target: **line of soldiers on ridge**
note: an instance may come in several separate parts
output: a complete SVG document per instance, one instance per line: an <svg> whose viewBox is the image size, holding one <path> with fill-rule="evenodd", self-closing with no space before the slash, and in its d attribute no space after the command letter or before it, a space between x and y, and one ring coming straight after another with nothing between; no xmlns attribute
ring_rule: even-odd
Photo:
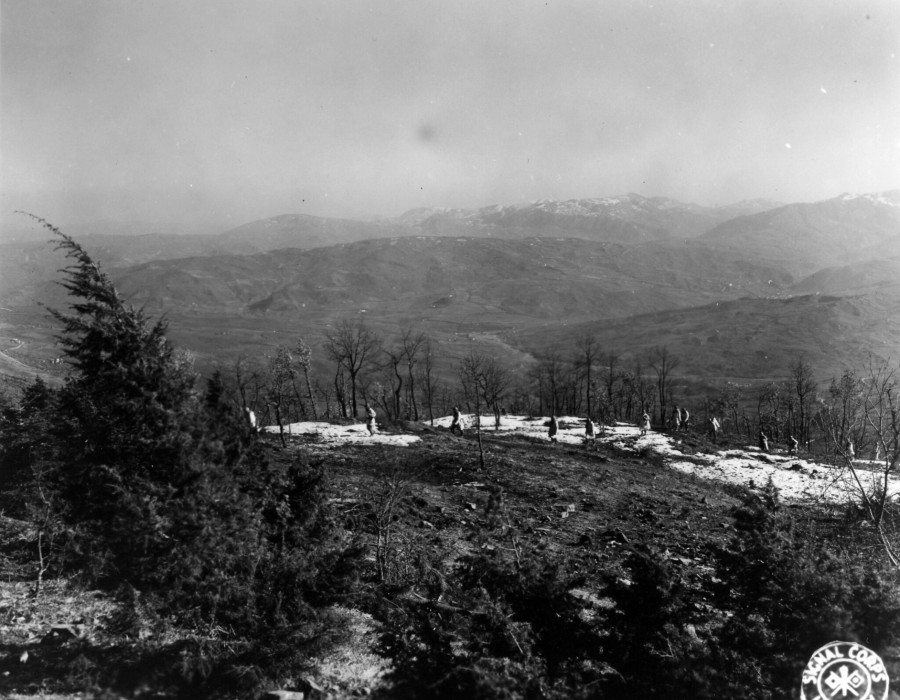
<svg viewBox="0 0 900 700"><path fill-rule="evenodd" d="M677 406L673 406L672 423L674 431L687 430L691 427L691 415L688 409ZM463 421L459 408L454 405L450 432L461 435L463 431ZM366 411L367 417L366 426L369 433L373 435L377 433L376 413L373 407L366 405ZM549 423L548 436L549 440L554 443L558 442L559 424L556 415L551 415ZM709 435L713 440L717 440L721 425L717 417L709 417L706 422ZM592 419L588 416L585 420L585 440L594 440L598 433L597 428ZM651 420L649 415L646 411L642 414L640 426L640 435L644 437L651 429ZM799 442L793 435L789 435L787 441L788 455L796 455L799 450ZM764 431L760 430L758 438L759 442L759 449L763 452L769 452L769 440ZM848 440L844 448L852 460L856 456L852 441ZM250 409L245 409L254 428L256 427L256 417Z"/></svg>
<svg viewBox="0 0 900 700"><path fill-rule="evenodd" d="M691 426L691 415L688 409L677 406L673 406L672 423L674 431L688 430ZM450 431L455 434L462 435L463 429L463 420L458 407L454 406ZM717 417L712 416L707 419L707 430L709 437L716 441L721 429L721 424ZM558 443L559 423L556 415L551 415L549 423L548 436L551 443ZM598 432L595 424L589 416L585 421L585 440L590 441L596 438ZM641 415L640 430L640 435L644 437L651 429L651 418L646 411ZM789 455L796 455L799 450L799 442L793 435L789 435L787 442L787 451ZM769 452L769 445L768 438L763 431L759 431L759 449L764 452ZM855 457L853 443L848 440L846 449L851 458Z"/></svg>

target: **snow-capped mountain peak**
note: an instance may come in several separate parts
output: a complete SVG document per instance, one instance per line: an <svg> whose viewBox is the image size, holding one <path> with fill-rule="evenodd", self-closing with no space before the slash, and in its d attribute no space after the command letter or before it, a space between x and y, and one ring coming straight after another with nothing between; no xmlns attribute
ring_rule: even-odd
<svg viewBox="0 0 900 700"><path fill-rule="evenodd" d="M895 207L900 207L900 190L891 190L878 193L843 193L837 198L844 201L861 200L866 200L878 204Z"/></svg>

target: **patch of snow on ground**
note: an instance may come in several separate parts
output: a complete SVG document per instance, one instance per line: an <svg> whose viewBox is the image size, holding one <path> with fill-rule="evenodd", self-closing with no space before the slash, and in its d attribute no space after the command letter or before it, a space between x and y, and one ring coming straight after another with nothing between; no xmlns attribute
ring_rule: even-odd
<svg viewBox="0 0 900 700"><path fill-rule="evenodd" d="M777 450L763 454L758 448L749 446L738 449L726 449L710 453L694 452L687 454L680 449L683 440L678 436L650 431L642 436L638 427L632 424L618 423L611 426L596 425L596 443L609 445L619 450L636 454L653 453L661 456L666 467L703 478L757 488L765 487L770 478L785 502L822 502L843 504L850 500L859 501L858 486L848 470L820 464ZM300 422L284 427L288 435L318 435L321 442L334 446L345 444L407 446L419 441L419 437L410 434L380 433L370 436L364 424L338 425L322 422ZM483 434L512 432L549 443L549 417L538 417L503 415L497 428L494 415L485 415L480 418ZM581 445L585 443L585 422L583 418L565 416L557 418L559 429L556 442L567 445ZM876 483L878 464L859 463L876 471L860 470L859 474L865 488L870 491ZM475 430L475 415L463 413L462 422L465 433L470 436ZM900 479L892 478L889 483L889 495L893 498L900 497ZM434 427L448 429L452 422L452 415L434 419ZM268 426L264 431L277 434L278 426Z"/></svg>
<svg viewBox="0 0 900 700"><path fill-rule="evenodd" d="M349 425L339 425L320 421L316 422L309 421L289 424L284 426L285 434L289 436L308 435L315 435L325 444L339 445L344 444L379 445L407 446L420 440L417 436L406 434L385 433L379 432L371 436L364 423L360 423ZM264 432L277 435L280 429L276 425L263 428Z"/></svg>

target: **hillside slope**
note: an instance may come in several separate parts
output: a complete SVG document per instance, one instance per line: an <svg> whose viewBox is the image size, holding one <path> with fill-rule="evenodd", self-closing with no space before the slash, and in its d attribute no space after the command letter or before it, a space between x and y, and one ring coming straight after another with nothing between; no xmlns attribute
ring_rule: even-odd
<svg viewBox="0 0 900 700"><path fill-rule="evenodd" d="M900 301L900 256L890 257L881 256L861 262L822 269L793 285L792 290L799 294L819 293L824 294L878 294L886 296L894 296Z"/></svg>
<svg viewBox="0 0 900 700"><path fill-rule="evenodd" d="M519 368L530 363L530 354L518 352L496 334L501 331L555 326L705 305L720 299L780 295L793 281L779 271L743 262L726 253L708 254L696 246L681 244L635 246L595 243L579 239L539 239L521 240L417 237L373 240L305 251L292 249L246 256L216 256L154 261L128 268L108 270L125 299L169 320L173 339L196 354L200 370L216 363L230 363L241 351L257 357L269 352L276 341L293 345L301 333L311 346L320 349L328 324L363 314L370 326L386 338L394 338L405 326L416 324L434 338L445 366L455 361L473 344L504 353ZM49 330L34 329L17 359L33 358L48 366L57 354ZM63 287L47 282L34 292L37 300L56 309L69 304ZM19 319L44 313L26 303Z"/></svg>
<svg viewBox="0 0 900 700"><path fill-rule="evenodd" d="M571 239L538 239L516 240L418 237L373 240L306 251L286 250L250 256L209 257L147 263L117 273L117 282L126 296L153 309L199 308L226 313L294 314L313 307L335 315L376 305L414 315L450 315L463 322L462 314L499 315L508 314L538 318L618 317L650 311L691 306L717 299L772 295L790 284L791 280L776 270L742 262L727 254L698 254L696 247L630 247Z"/></svg>
<svg viewBox="0 0 900 700"><path fill-rule="evenodd" d="M834 372L871 351L883 357L896 356L900 308L900 191L879 195L845 196L814 204L788 205L731 219L698 238L674 235L686 216L709 216L668 200L628 197L488 208L477 212L417 211L387 222L344 222L296 216L274 217L265 236L255 224L220 236L172 237L160 235L86 238L83 246L104 265L127 300L169 318L174 340L197 354L201 369L246 352L260 357L276 342L294 343L299 333L318 349L329 323L361 315L387 339L414 323L433 336L450 364L474 343L514 357L517 368L533 362L533 354L554 346L567 349L580 333L597 328L604 348L635 356L656 345L667 345L686 358L685 371L694 378L773 377L784 371L788 349L817 357L823 371ZM17 253L0 252L0 337L6 365L22 375L21 362L51 370L59 351L39 302L61 309L68 303L63 288L49 281L66 262L48 243ZM615 218L627 243L588 240L581 236L520 238L529 229L555 227L577 234L582 225L613 233ZM303 249L332 235L352 237L378 230L402 231L404 235ZM406 235L429 228L428 222L454 221L477 236ZM657 214L671 217L667 234L649 232ZM292 248L254 252L286 240L296 243ZM765 208L766 202L733 207L731 213ZM512 232L513 238L496 237L498 231Z"/></svg>
<svg viewBox="0 0 900 700"><path fill-rule="evenodd" d="M742 383L759 380L787 378L791 361L802 353L821 377L837 376L847 367L862 368L870 352L881 359L900 357L900 307L886 306L883 300L859 296L840 297L821 295L808 295L784 299L743 299L720 302L700 307L633 316L629 318L587 322L558 327L545 326L503 334L504 340L520 350L535 353L552 349L570 357L579 338L592 333L604 351L620 354L631 365L636 357L646 366L648 353L655 347L664 346L680 361L676 373L680 382L722 387L727 380Z"/></svg>
<svg viewBox="0 0 900 700"><path fill-rule="evenodd" d="M583 238L597 242L637 243L674 237L694 237L728 218L771 208L777 204L760 199L712 209L658 197L650 198L632 194L613 198L582 199L559 202L545 200L521 206L493 206L475 210L424 209L410 211L398 217L369 220L329 218L298 214L285 214L253 221L215 235L204 233L173 234L174 226L153 227L134 222L101 221L91 225L63 226L65 232L76 237L98 261L109 267L123 267L157 260L216 255L249 254L288 248L310 249L385 237L444 236L522 238L555 236ZM0 303L32 294L33 285L55 277L59 261L40 225L24 216L18 234L12 230L0 246Z"/></svg>
<svg viewBox="0 0 900 700"><path fill-rule="evenodd" d="M893 256L900 250L900 189L879 194L861 195L846 194L829 200L815 203L790 204L779 208L726 221L703 235L699 241L713 249L731 251L743 257L779 267L796 276L805 276L823 268L859 262L886 255Z"/></svg>
<svg viewBox="0 0 900 700"><path fill-rule="evenodd" d="M848 364L859 366L868 351L887 358L900 352L900 286L890 281L894 262L868 268L881 284L879 295L847 285L857 277L854 267L845 272L827 271L792 286L793 280L777 270L739 260L732 253L708 250L696 242L655 242L640 246L594 243L578 239L542 239L518 240L415 237L373 240L305 251L294 249L244 256L220 256L155 261L111 272L119 291L131 302L170 319L173 339L196 354L201 368L217 362L229 362L241 352L262 356L278 341L293 345L300 334L319 349L329 323L363 314L370 326L387 339L413 323L433 336L445 363L455 361L473 343L504 355L518 368L525 369L537 354L555 348L568 358L579 336L595 333L603 350L640 358L652 347L664 345L683 360L678 374L705 385L783 376L794 354L805 353L822 373L837 373ZM41 288L43 302L61 309L67 302L63 289L54 283ZM32 339L50 361L53 343Z"/></svg>

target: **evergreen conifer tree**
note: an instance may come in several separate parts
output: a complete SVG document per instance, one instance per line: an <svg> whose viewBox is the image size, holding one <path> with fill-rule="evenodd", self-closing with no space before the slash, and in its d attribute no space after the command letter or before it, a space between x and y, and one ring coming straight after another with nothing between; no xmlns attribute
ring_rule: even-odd
<svg viewBox="0 0 900 700"><path fill-rule="evenodd" d="M0 484L10 495L10 499L4 504L8 512L20 513L25 504L22 500L21 488L29 484L36 476L35 470L39 467L42 471L52 468L54 453L50 429L57 395L39 376L24 389L19 403L15 405L5 400L0 401Z"/></svg>
<svg viewBox="0 0 900 700"><path fill-rule="evenodd" d="M351 570L327 505L320 470L301 459L270 462L238 405L228 399L221 376L213 375L201 397L192 369L167 341L165 321L151 322L142 311L124 303L109 278L79 244L42 219L38 220L59 238L58 246L72 262L62 283L74 299L68 313L50 310L63 327L60 339L73 370L54 403L51 435L55 440L58 465L53 474L54 500L69 534L70 560L94 582L115 585L124 582L152 595L160 611L206 624L214 622L245 633L276 623L288 625L309 611L308 598Z"/></svg>
<svg viewBox="0 0 900 700"><path fill-rule="evenodd" d="M208 465L199 459L202 437L194 375L167 340L165 321L149 322L143 311L125 304L109 278L80 245L47 222L39 220L60 239L57 245L73 263L64 270L66 277L62 284L74 299L68 313L50 310L63 327L59 339L73 371L59 393L55 427L60 465L55 482L66 508L65 519L74 526L72 546L94 577L123 576L136 584L159 571L158 562L172 549L175 506Z"/></svg>
<svg viewBox="0 0 900 700"><path fill-rule="evenodd" d="M65 441L70 455L89 465L127 460L129 475L144 477L157 472L158 477L180 464L190 444L191 415L196 412L194 378L189 366L180 361L166 337L167 324L162 320L150 324L143 311L126 305L121 299L109 278L73 239L53 228L61 240L58 246L76 263L65 269L67 278L62 284L75 299L69 314L51 310L64 329L59 340L74 371L61 394L67 418Z"/></svg>

